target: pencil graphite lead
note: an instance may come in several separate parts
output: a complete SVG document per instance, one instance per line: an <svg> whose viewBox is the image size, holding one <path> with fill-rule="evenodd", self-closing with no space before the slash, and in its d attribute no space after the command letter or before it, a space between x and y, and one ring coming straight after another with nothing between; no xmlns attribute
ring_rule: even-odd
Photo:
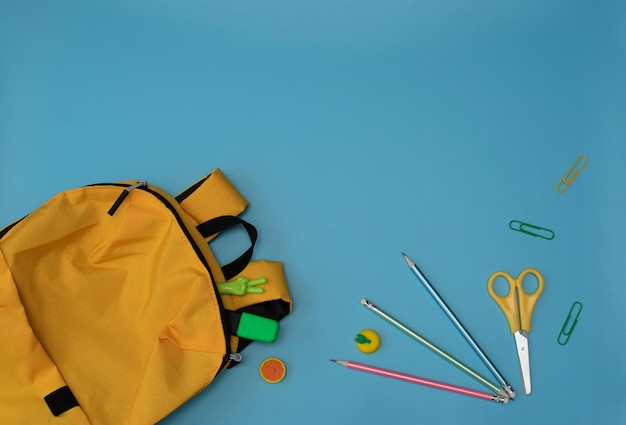
<svg viewBox="0 0 626 425"><path fill-rule="evenodd" d="M412 267L416 264L403 252L402 251L402 255L407 263L409 267Z"/></svg>

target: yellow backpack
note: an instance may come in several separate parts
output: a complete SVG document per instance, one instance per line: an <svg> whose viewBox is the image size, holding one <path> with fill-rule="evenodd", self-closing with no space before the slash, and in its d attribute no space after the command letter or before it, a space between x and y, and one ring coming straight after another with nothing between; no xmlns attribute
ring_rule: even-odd
<svg viewBox="0 0 626 425"><path fill-rule="evenodd" d="M243 324L243 317L261 320L261 327L275 323L291 311L291 299L284 276L282 262L250 261L256 237L256 229L236 216L246 208L247 202L218 169L175 197L145 182L98 184L62 192L24 218L0 230L0 424L41 424L101 425L154 424L211 383L215 376L240 358L239 351L254 338L256 322ZM240 258L225 266L219 265L207 243L221 232L232 225L243 225L251 238L251 246Z"/></svg>

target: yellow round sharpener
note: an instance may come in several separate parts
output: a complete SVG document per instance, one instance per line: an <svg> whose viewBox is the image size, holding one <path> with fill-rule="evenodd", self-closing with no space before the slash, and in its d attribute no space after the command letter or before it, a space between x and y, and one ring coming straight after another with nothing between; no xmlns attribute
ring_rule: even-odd
<svg viewBox="0 0 626 425"><path fill-rule="evenodd" d="M355 342L358 349L365 354L369 354L373 353L379 349L381 342L379 334L375 331L370 329L366 329L361 331L356 335Z"/></svg>

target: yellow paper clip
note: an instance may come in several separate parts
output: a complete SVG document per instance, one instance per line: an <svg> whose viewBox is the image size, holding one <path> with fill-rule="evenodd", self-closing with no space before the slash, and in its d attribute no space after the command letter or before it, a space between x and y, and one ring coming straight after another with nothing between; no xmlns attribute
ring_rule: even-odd
<svg viewBox="0 0 626 425"><path fill-rule="evenodd" d="M564 193L582 170L586 165L588 161L588 157L584 155L580 155L575 161L563 177L556 186L556 191L559 193Z"/></svg>
<svg viewBox="0 0 626 425"><path fill-rule="evenodd" d="M551 240L555 237L554 233L552 230L526 223L516 220L510 220L509 225L510 229L523 233L536 237L540 237L544 239Z"/></svg>
<svg viewBox="0 0 626 425"><path fill-rule="evenodd" d="M559 335L556 341L561 345L566 345L577 323L578 318L582 310L582 305L579 301L574 302L562 327ZM573 317L573 321L570 326L570 321ZM562 337L566 337L563 341ZM573 314L574 310L576 312Z"/></svg>

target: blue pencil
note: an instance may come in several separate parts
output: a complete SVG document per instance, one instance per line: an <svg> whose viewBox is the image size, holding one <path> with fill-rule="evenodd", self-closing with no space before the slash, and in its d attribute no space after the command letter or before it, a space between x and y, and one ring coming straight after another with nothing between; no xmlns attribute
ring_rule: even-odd
<svg viewBox="0 0 626 425"><path fill-rule="evenodd" d="M502 375L496 368L476 342L433 287L411 259L403 253L402 254L409 267L421 282L455 326L462 335L477 354L493 375L500 383L505 392L513 399L516 395L516 394L511 385L506 381Z"/></svg>

